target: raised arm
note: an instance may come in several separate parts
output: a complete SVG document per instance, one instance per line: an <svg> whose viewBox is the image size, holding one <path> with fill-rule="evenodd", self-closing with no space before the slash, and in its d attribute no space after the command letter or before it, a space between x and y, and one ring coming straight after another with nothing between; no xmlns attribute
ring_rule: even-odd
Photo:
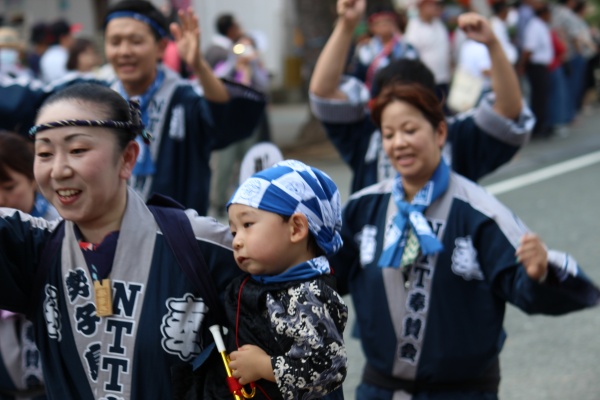
<svg viewBox="0 0 600 400"><path fill-rule="evenodd" d="M214 75L212 69L201 53L200 48L200 31L197 17L190 7L187 11L179 10L179 16L181 25L175 23L171 24L170 29L177 45L180 56L192 69L194 73L198 78L200 83L203 88L205 98L210 101L217 102L227 102L229 99L229 94L222 81Z"/></svg>
<svg viewBox="0 0 600 400"><path fill-rule="evenodd" d="M366 6L366 0L337 0L337 7L338 20L332 33L320 54L311 78L309 91L318 97L330 99L346 99L346 95L338 89L338 86L346 64L347 55L352 43L353 33L357 25L364 14Z"/></svg>
<svg viewBox="0 0 600 400"><path fill-rule="evenodd" d="M509 119L517 119L522 111L522 95L516 73L513 67L508 60L505 54L501 44L494 34L488 20L484 17L476 13L466 13L459 16L458 23L459 27L464 31L469 38L482 43L488 48L491 62L491 74L492 88L495 94L494 110L500 115Z"/></svg>

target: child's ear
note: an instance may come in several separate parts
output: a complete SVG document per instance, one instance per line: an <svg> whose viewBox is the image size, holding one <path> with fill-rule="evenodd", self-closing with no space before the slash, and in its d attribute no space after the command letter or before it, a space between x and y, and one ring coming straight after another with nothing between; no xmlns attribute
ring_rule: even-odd
<svg viewBox="0 0 600 400"><path fill-rule="evenodd" d="M290 217L289 221L290 235L291 241L294 243L300 242L308 237L309 230L308 226L308 222L306 216L300 213L295 213Z"/></svg>

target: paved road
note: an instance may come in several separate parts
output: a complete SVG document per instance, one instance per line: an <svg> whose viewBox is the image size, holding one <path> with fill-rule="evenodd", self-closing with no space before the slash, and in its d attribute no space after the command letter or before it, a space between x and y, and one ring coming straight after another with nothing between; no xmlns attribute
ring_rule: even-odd
<svg viewBox="0 0 600 400"><path fill-rule="evenodd" d="M502 399L517 400L600 400L600 307L560 317L528 316L509 305L505 321L505 328L509 336L501 357L502 379L500 394ZM599 204L600 200L600 162L587 167L556 176L497 195L500 200L516 212L533 231L538 232L550 247L568 251L573 254L586 271L596 282L600 282ZM600 151L600 112L595 109L581 119L566 138L556 137L546 140L532 140L510 163L482 181L483 185L490 185L526 174L582 155ZM341 161L327 141L316 145L287 151L286 156L296 158L324 170L337 182L344 201L349 191L350 171ZM360 380L363 358L357 341L347 338L350 360L350 369L345 385L346 399L354 399L354 389ZM283 133L305 119L306 108L289 106L274 118L276 135ZM294 141L289 135L281 140L286 146Z"/></svg>

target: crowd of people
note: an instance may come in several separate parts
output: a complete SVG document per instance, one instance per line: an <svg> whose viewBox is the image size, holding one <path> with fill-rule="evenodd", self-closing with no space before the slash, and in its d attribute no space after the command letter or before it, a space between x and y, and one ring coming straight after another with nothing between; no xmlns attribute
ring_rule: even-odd
<svg viewBox="0 0 600 400"><path fill-rule="evenodd" d="M494 0L491 19L469 9L455 16L456 30L450 34L440 1L419 0L407 21L387 7L367 10L367 0L336 0L337 21L317 60L309 85L309 105L352 174L351 195L344 205L336 184L326 173L296 160L285 160L256 172L238 185L234 172L249 146L270 137L266 106L270 75L260 60L260 44L230 12L216 17L217 37L202 44L197 15L191 10L162 10L145 0L121 0L110 5L103 23L105 68L94 41L73 34L79 27L62 20L32 28L33 49L28 53L14 28L0 28L0 149L0 399L215 399L252 397L256 399L340 399L349 362L343 336L349 314L343 295L350 295L357 317L351 332L360 339L366 362L356 398L361 400L426 399L497 399L500 377L499 355L507 336L502 327L507 302L527 312L559 315L599 305L600 291L570 255L550 248L518 217L475 182L511 160L532 135L543 137L573 122L584 101L587 84L582 78L596 51L591 30L581 21L581 1L562 1L551 8L537 0L525 0L517 7ZM455 108L457 70L482 83L466 111ZM210 207L230 221L227 226L208 216ZM510 15L517 35L508 34ZM357 40L363 23L369 33Z"/></svg>
<svg viewBox="0 0 600 400"><path fill-rule="evenodd" d="M21 36L17 27L5 26L0 28L0 51L3 55L0 61L0 69L3 73L16 78L21 77L38 79L45 83L50 83L64 77L69 71L92 72L100 67L102 61L96 43L90 38L82 36L76 36L82 28L80 24L70 24L66 19L59 19L52 22L38 22L31 27L29 35L29 47Z"/></svg>

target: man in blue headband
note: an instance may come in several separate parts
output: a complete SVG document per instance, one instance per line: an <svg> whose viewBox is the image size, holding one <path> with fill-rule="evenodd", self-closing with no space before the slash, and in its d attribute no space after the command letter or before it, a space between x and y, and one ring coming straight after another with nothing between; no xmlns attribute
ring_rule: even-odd
<svg viewBox="0 0 600 400"><path fill-rule="evenodd" d="M209 162L211 152L252 135L264 108L264 96L248 87L222 81L215 77L200 51L200 34L197 18L191 10L179 12L180 23L169 26L163 14L150 2L143 0L125 0L116 3L109 8L104 24L105 34L105 54L118 79L109 85L128 100L137 99L140 103L142 122L154 139L148 144L139 139L141 150L130 183L145 199L155 192L170 196L187 207L195 209L202 215L207 214L211 172ZM0 79L0 128L25 132L31 127L36 111L47 96L69 84L81 81L80 77L65 79L45 89L6 79ZM171 34L176 43L182 60L186 62L197 78L197 82L185 80L161 64L161 59Z"/></svg>
<svg viewBox="0 0 600 400"><path fill-rule="evenodd" d="M332 286L333 282L327 256L335 254L342 245L340 234L341 224L340 195L334 182L321 171L294 160L285 160L252 176L240 186L228 204L230 229L234 237L233 242L234 256L238 265L246 274L234 279L224 292L227 318L234 330L229 336L231 361L229 365L241 385L253 384L259 386L254 399L279 398L292 399L325 398L340 386L346 375L347 359L343 339L343 332L347 318L347 307ZM207 379L207 385L215 385L210 394L205 394L205 399L229 398L224 376ZM219 371L210 371L217 376Z"/></svg>
<svg viewBox="0 0 600 400"><path fill-rule="evenodd" d="M152 192L165 193L202 214L207 213L210 172L208 162L211 150L219 149L250 134L256 124L255 113L260 113L261 102L250 102L249 106L229 107L224 104L230 100L231 91L213 73L200 51L200 35L197 17L190 11L179 13L181 25L175 24L169 25L164 15L149 1L125 0L114 4L108 11L105 21L105 51L107 59L112 66L118 79L112 87L128 99L133 97L139 99L145 126L156 138L152 144L142 146L142 154L137 164L132 183L145 197ZM180 55L197 78L204 95L199 95L198 87L185 81L160 64L170 33L177 44Z"/></svg>

